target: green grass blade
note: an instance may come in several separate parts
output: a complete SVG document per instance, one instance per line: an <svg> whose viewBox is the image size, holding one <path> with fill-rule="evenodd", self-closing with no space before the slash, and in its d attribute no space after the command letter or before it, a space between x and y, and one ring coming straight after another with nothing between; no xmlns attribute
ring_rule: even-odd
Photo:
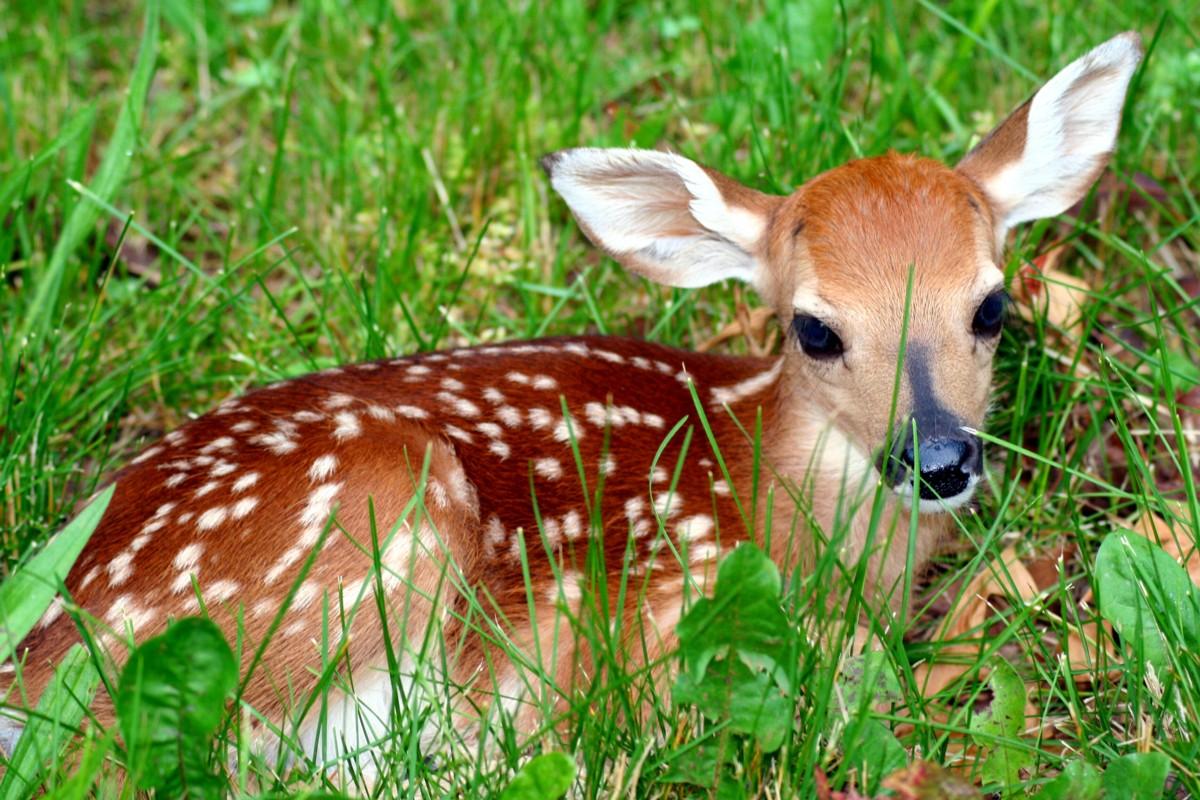
<svg viewBox="0 0 1200 800"><path fill-rule="evenodd" d="M0 662L8 660L17 646L33 627L52 601L61 583L102 518L115 489L113 484L107 488L37 554L0 585Z"/></svg>
<svg viewBox="0 0 1200 800"><path fill-rule="evenodd" d="M105 199L113 197L125 178L138 143L148 90L155 70L159 36L159 6L157 0L150 0L146 8L143 36L125 102L119 115L114 132L91 183L92 192ZM38 281L22 327L22 338L44 335L51 324L56 309L70 256L92 230L100 215L100 210L91 203L75 203L65 223L44 272Z"/></svg>
<svg viewBox="0 0 1200 800"><path fill-rule="evenodd" d="M19 800L31 796L43 783L48 772L55 767L65 741L73 737L89 706L101 677L90 654L82 645L74 645L57 668L34 713L29 716L23 734L16 744L0 783L0 800Z"/></svg>

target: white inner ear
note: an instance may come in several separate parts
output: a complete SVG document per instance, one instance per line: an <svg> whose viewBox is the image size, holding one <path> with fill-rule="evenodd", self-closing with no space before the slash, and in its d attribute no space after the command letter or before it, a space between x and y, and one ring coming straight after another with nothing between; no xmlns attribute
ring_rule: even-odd
<svg viewBox="0 0 1200 800"><path fill-rule="evenodd" d="M766 221L756 212L728 204L711 177L695 163L678 155L658 151L584 148L562 152L550 164L552 184L596 243L633 270L664 284L695 288L729 278L753 282L759 265L754 253L765 231Z"/></svg>
<svg viewBox="0 0 1200 800"><path fill-rule="evenodd" d="M1135 34L1123 34L1097 47L1062 70L1037 93L1030 104L1024 150L1020 158L987 180L986 190L1003 214L1003 226L1008 227L1021 222L1060 214L1082 197L1095 179L1098 165L1114 150L1127 86L1140 59L1140 48Z"/></svg>

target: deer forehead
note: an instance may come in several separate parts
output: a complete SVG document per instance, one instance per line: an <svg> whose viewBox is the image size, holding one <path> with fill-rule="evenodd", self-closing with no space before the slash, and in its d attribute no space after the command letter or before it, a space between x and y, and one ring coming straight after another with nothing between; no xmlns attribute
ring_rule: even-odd
<svg viewBox="0 0 1200 800"><path fill-rule="evenodd" d="M877 314L884 306L904 305L911 268L915 295L923 300L920 307L933 310L944 302L957 313L960 306L1003 281L995 262L992 214L984 197L970 180L935 160L893 153L885 156L856 160L816 177L795 192L776 221L776 237L783 228L792 240L789 248L776 248L775 268L791 273L777 279L795 309L816 314L835 313L838 308L863 309Z"/></svg>

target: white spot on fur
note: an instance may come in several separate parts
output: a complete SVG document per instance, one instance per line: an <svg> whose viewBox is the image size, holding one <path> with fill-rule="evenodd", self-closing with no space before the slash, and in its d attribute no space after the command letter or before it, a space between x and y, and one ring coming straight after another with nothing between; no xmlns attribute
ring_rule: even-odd
<svg viewBox="0 0 1200 800"><path fill-rule="evenodd" d="M252 512L259 502L258 497L248 497L240 500L235 503L232 508L232 517L235 519L242 519Z"/></svg>
<svg viewBox="0 0 1200 800"><path fill-rule="evenodd" d="M402 404L395 407L396 413L404 417L411 419L427 419L429 416L428 412L418 407L411 405Z"/></svg>
<svg viewBox="0 0 1200 800"><path fill-rule="evenodd" d="M540 430L548 427L553 424L553 416L546 408L530 408L527 412L531 426L536 430Z"/></svg>
<svg viewBox="0 0 1200 800"><path fill-rule="evenodd" d="M393 422L395 418L395 414L391 410L376 404L368 405L367 411L368 415L377 420L385 422Z"/></svg>
<svg viewBox="0 0 1200 800"><path fill-rule="evenodd" d="M200 449L200 453L209 453L217 451L225 451L233 449L236 441L231 437L227 436L223 436L210 442Z"/></svg>
<svg viewBox="0 0 1200 800"><path fill-rule="evenodd" d="M194 496L198 498L202 497L212 492L220 485L220 481L208 481L194 492Z"/></svg>
<svg viewBox="0 0 1200 800"><path fill-rule="evenodd" d="M779 358L771 368L761 373L731 386L714 388L711 392L711 402L717 405L732 404L765 389L779 378L783 364L783 359Z"/></svg>
<svg viewBox="0 0 1200 800"><path fill-rule="evenodd" d="M596 349L591 352L600 358L614 364L625 364L625 358L617 353L606 350Z"/></svg>
<svg viewBox="0 0 1200 800"><path fill-rule="evenodd" d="M511 453L509 445L499 440L493 440L489 442L488 450L503 460L507 459Z"/></svg>
<svg viewBox="0 0 1200 800"><path fill-rule="evenodd" d="M406 374L416 376L421 376L428 375L432 370L428 366L418 364L407 367Z"/></svg>
<svg viewBox="0 0 1200 800"><path fill-rule="evenodd" d="M256 484L259 478L259 473L255 472L250 472L240 477L233 483L232 490L235 493L240 493L248 489Z"/></svg>
<svg viewBox="0 0 1200 800"><path fill-rule="evenodd" d="M132 563L134 558L134 554L124 550L111 560L107 565L106 570L109 576L109 587L115 587L123 585L133 573L133 568Z"/></svg>
<svg viewBox="0 0 1200 800"><path fill-rule="evenodd" d="M546 375L535 375L532 380L532 385L534 389L551 391L558 389L558 382L553 378Z"/></svg>
<svg viewBox="0 0 1200 800"><path fill-rule="evenodd" d="M222 460L215 464L209 472L209 475L213 477L222 477L230 474L236 471L237 465L227 461Z"/></svg>
<svg viewBox="0 0 1200 800"><path fill-rule="evenodd" d="M39 620L37 624L39 628L44 628L49 626L62 615L64 608L64 598L60 595L56 595L53 599L50 605ZM6 663L4 667L11 667L11 665ZM10 668L5 672L11 672L14 670Z"/></svg>
<svg viewBox="0 0 1200 800"><path fill-rule="evenodd" d="M496 410L496 414L503 424L510 428L514 428L521 425L522 418L519 410L509 405L504 405Z"/></svg>
<svg viewBox="0 0 1200 800"><path fill-rule="evenodd" d="M436 394L436 398L452 409L458 414L464 417L473 418L480 416L480 409L476 404L469 400L457 396L448 392L440 392Z"/></svg>
<svg viewBox="0 0 1200 800"><path fill-rule="evenodd" d="M448 424L442 427L448 435L465 443L472 444L474 440L470 434L462 429L452 424Z"/></svg>
<svg viewBox="0 0 1200 800"><path fill-rule="evenodd" d="M658 495L654 499L654 507L658 516L669 518L679 513L683 505L683 500L681 496L678 492L671 492Z"/></svg>
<svg viewBox="0 0 1200 800"><path fill-rule="evenodd" d="M153 458L163 452L164 447L156 445L144 451L139 455L131 460L131 464L138 464Z"/></svg>
<svg viewBox="0 0 1200 800"><path fill-rule="evenodd" d="M354 402L354 398L348 395L340 393L335 393L326 398L322 404L324 408L332 410L346 407Z"/></svg>
<svg viewBox="0 0 1200 800"><path fill-rule="evenodd" d="M320 596L320 586L315 581L307 580L298 587L291 606L290 611L301 611L309 607Z"/></svg>
<svg viewBox="0 0 1200 800"><path fill-rule="evenodd" d="M122 631L127 627L135 632L156 616L153 609L141 606L128 595L122 595L114 600L104 616L105 621L114 629Z"/></svg>
<svg viewBox="0 0 1200 800"><path fill-rule="evenodd" d="M577 540L583 533L582 517L578 511L573 510L564 515L563 520L563 530L565 535L568 540Z"/></svg>
<svg viewBox="0 0 1200 800"><path fill-rule="evenodd" d="M506 396L500 391L493 387L486 387L483 391L483 395L484 399L493 404L498 405L506 402Z"/></svg>
<svg viewBox="0 0 1200 800"><path fill-rule="evenodd" d="M573 417L567 415L555 425L553 433L554 439L562 443L568 443L573 439L577 441L582 439L584 434L582 428Z"/></svg>
<svg viewBox="0 0 1200 800"><path fill-rule="evenodd" d="M508 381L522 385L529 385L531 381L529 377L523 373L516 371L511 371L505 376Z"/></svg>
<svg viewBox="0 0 1200 800"><path fill-rule="evenodd" d="M338 460L336 456L332 454L327 454L314 459L308 471L308 475L311 482L320 482L329 478L337 468Z"/></svg>
<svg viewBox="0 0 1200 800"><path fill-rule="evenodd" d="M445 389L451 392L462 392L467 386L461 381L452 377L446 377L441 380L440 385Z"/></svg>
<svg viewBox="0 0 1200 800"><path fill-rule="evenodd" d="M81 589L86 589L95 580L99 573L100 569L98 566L92 566L85 574L81 581L80 586Z"/></svg>
<svg viewBox="0 0 1200 800"><path fill-rule="evenodd" d="M152 534L166 526L167 520L163 518L155 517L145 523L141 529L142 534Z"/></svg>
<svg viewBox="0 0 1200 800"><path fill-rule="evenodd" d="M210 530L222 524L226 519L228 515L228 509L222 506L218 506L204 511L197 519L196 523L198 530L203 531Z"/></svg>
<svg viewBox="0 0 1200 800"><path fill-rule="evenodd" d="M327 483L319 486L309 495L305 507L301 512L299 518L299 523L307 529L306 535L301 541L305 546L310 547L315 543L331 514L333 501L342 487L342 483ZM308 533L315 528L315 534Z"/></svg>
<svg viewBox="0 0 1200 800"><path fill-rule="evenodd" d="M344 441L348 439L356 437L361 434L362 430L358 416L348 411L342 411L335 414L336 427L333 432L333 436L340 441Z"/></svg>
<svg viewBox="0 0 1200 800"><path fill-rule="evenodd" d="M172 562L175 568L181 571L194 571L204 550L204 545L200 543L192 543L180 549L174 558Z"/></svg>
<svg viewBox="0 0 1200 800"><path fill-rule="evenodd" d="M231 430L238 433L244 433L254 429L256 426L256 422L251 420L242 420L231 425Z"/></svg>
<svg viewBox="0 0 1200 800"><path fill-rule="evenodd" d="M683 519L676 526L676 535L680 540L692 542L708 537L714 531L714 522L712 517L706 514L698 514Z"/></svg>
<svg viewBox="0 0 1200 800"><path fill-rule="evenodd" d="M285 455L294 451L298 448L298 444L286 433L282 431L274 431L269 433L257 435L251 438L250 442L266 447L275 455Z"/></svg>
<svg viewBox="0 0 1200 800"><path fill-rule="evenodd" d="M487 422L477 423L476 428L487 437L494 439L499 439L503 437L503 431L501 427L495 423Z"/></svg>
<svg viewBox="0 0 1200 800"><path fill-rule="evenodd" d="M167 488L174 488L186 480L189 474L185 472L179 472L171 475L165 480L164 485Z"/></svg>
<svg viewBox="0 0 1200 800"><path fill-rule="evenodd" d="M561 463L557 458L538 458L534 463L534 467L536 474L549 480L557 480L561 478L563 473Z"/></svg>

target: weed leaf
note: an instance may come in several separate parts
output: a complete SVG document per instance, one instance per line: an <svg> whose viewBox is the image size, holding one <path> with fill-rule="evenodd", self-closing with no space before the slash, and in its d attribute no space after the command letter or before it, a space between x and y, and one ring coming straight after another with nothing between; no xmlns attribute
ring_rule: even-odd
<svg viewBox="0 0 1200 800"><path fill-rule="evenodd" d="M60 532L49 541L42 551L0 584L0 661L6 661L13 653L15 648L30 631L54 599L59 587L103 516L116 485L106 489Z"/></svg>
<svg viewBox="0 0 1200 800"><path fill-rule="evenodd" d="M154 789L169 796L214 797L221 795L221 780L208 769L212 735L225 717L227 700L237 684L237 671L233 654L216 624L205 618L186 618L172 625L166 632L137 647L122 671L115 703L119 725L128 749L130 773L143 788Z"/></svg>
<svg viewBox="0 0 1200 800"><path fill-rule="evenodd" d="M1159 800L1162 796L1170 765L1168 757L1162 753L1156 752L1128 754L1112 761L1105 771L1103 779L1104 800Z"/></svg>
<svg viewBox="0 0 1200 800"><path fill-rule="evenodd" d="M1068 763L1057 777L1045 785L1036 796L1039 800L1099 800L1102 789L1102 779L1098 769L1079 759Z"/></svg>
<svg viewBox="0 0 1200 800"><path fill-rule="evenodd" d="M573 759L562 752L551 752L537 756L524 765L511 782L500 795L500 800L557 800L565 794L574 781L576 768Z"/></svg>
<svg viewBox="0 0 1200 800"><path fill-rule="evenodd" d="M1025 725L1026 689L1020 677L1012 666L1002 660L996 662L988 676L988 684L993 696L990 706L972 718L971 730L977 734L976 743L989 752L983 763L982 776L985 782L999 783L1011 789L1021 783L1020 770L1032 767L1032 754L1027 750L1009 743L1020 738Z"/></svg>
<svg viewBox="0 0 1200 800"><path fill-rule="evenodd" d="M696 681L687 673L680 675L675 687L674 696L677 702L695 705L703 714L713 719L728 719L731 732L755 736L763 752L773 752L781 746L792 721L792 702L767 672L752 669L738 658L723 659L713 666L703 681Z"/></svg>
<svg viewBox="0 0 1200 800"><path fill-rule="evenodd" d="M699 600L677 626L680 650L688 672L694 681L701 682L712 658L734 652L748 664L767 666L782 680L786 680L782 667L786 662L788 621L780 605L781 576L775 564L757 547L744 544L735 549L720 565L713 597Z"/></svg>
<svg viewBox="0 0 1200 800"><path fill-rule="evenodd" d="M1108 536L1101 545L1096 561L1095 578L1100 614L1111 623L1133 652L1160 671L1169 663L1167 641L1176 649L1195 641L1200 627L1200 598L1189 576L1176 560L1152 542L1134 533L1123 531Z"/></svg>

